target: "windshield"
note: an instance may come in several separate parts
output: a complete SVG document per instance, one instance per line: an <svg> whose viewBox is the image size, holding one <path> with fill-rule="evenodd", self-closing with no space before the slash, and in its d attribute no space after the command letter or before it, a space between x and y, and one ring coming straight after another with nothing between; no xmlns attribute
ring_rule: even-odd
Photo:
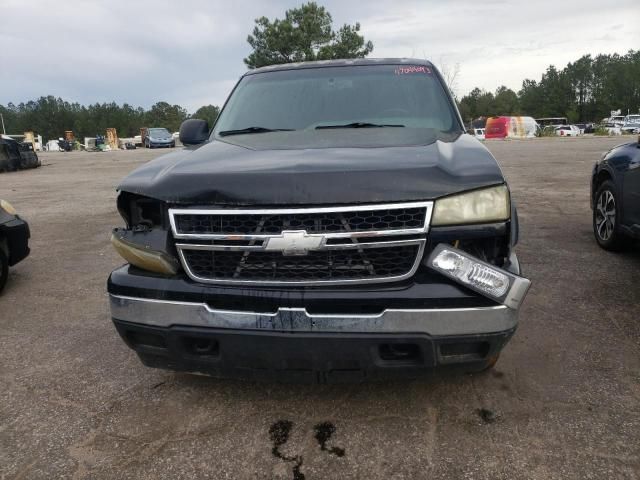
<svg viewBox="0 0 640 480"><path fill-rule="evenodd" d="M268 72L246 76L240 81L216 123L214 135L221 137L231 134L254 134L269 135L274 131L304 130L320 134L328 129L386 127L390 130L401 131L402 127L414 129L430 129L440 132L451 133L460 129L450 101L430 66L383 65L369 66L327 67Z"/></svg>
<svg viewBox="0 0 640 480"><path fill-rule="evenodd" d="M162 135L169 135L169 133L167 129L163 128L150 128L149 130L149 134Z"/></svg>

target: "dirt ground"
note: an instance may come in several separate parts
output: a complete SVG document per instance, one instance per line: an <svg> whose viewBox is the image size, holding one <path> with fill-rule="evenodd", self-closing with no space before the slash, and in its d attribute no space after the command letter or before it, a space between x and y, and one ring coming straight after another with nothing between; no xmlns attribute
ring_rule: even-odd
<svg viewBox="0 0 640 480"><path fill-rule="evenodd" d="M304 479L640 479L640 247L618 255L600 250L593 240L588 195L593 162L620 139L595 138L549 139L486 142L505 171L521 216L521 241L518 251L525 273L534 283L521 312L520 327L493 372L395 384L311 386L242 383L147 369L121 341L110 321L106 292L106 276L122 262L108 243L111 228L122 224L115 207L115 184L135 167L164 152L143 150L99 153L42 153L43 168L0 175L0 197L9 200L30 223L32 255L11 270L8 287L0 299L0 479L105 478L155 479L159 478Z"/></svg>

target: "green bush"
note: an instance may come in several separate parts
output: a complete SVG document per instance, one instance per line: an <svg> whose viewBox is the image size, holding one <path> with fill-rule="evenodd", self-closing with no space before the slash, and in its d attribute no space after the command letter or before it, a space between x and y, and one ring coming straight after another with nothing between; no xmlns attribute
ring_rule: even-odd
<svg viewBox="0 0 640 480"><path fill-rule="evenodd" d="M545 127L539 128L536 132L536 136L539 137L554 137L556 136L554 127L547 126Z"/></svg>

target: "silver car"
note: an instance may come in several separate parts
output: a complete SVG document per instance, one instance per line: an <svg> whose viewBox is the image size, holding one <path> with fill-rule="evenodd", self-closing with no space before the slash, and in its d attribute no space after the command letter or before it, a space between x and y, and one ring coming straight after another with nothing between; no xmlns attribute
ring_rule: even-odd
<svg viewBox="0 0 640 480"><path fill-rule="evenodd" d="M148 128L144 143L145 148L163 147L175 147L175 140L170 132L165 128Z"/></svg>

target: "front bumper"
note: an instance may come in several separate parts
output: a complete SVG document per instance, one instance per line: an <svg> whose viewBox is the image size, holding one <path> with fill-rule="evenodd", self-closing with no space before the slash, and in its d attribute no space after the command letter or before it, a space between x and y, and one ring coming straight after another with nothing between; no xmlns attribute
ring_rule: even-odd
<svg viewBox="0 0 640 480"><path fill-rule="evenodd" d="M501 305L475 308L427 309L412 310L390 309L378 314L336 315L310 314L303 308L280 308L275 314L217 310L203 303L168 301L110 295L112 319L123 340L135 351L145 366L223 377L316 383L414 378L433 373L435 368L479 371L492 364L517 327L517 311Z"/></svg>
<svg viewBox="0 0 640 480"><path fill-rule="evenodd" d="M148 142L150 146L155 147L171 147L175 145L175 140L157 140L159 139L151 140L150 138L149 142Z"/></svg>
<svg viewBox="0 0 640 480"><path fill-rule="evenodd" d="M387 309L377 314L309 314L305 308L280 308L274 313L260 313L213 309L205 303L199 303L129 297L111 294L110 303L112 318L119 321L166 328L178 325L184 326L236 330L329 333L415 333L433 336L479 334L499 332L514 329L517 324L517 311L502 305L467 308Z"/></svg>
<svg viewBox="0 0 640 480"><path fill-rule="evenodd" d="M244 288L198 284L181 275L169 278L143 272L130 266L125 266L112 272L108 285L112 319L121 336L147 366L226 377L320 382L353 381L380 378L416 377L433 372L435 368L459 368L474 372L492 364L517 327L518 311L493 302L434 273L417 275L412 280L396 285L380 285L324 289ZM514 255L511 264L512 273L519 274L519 265Z"/></svg>
<svg viewBox="0 0 640 480"><path fill-rule="evenodd" d="M326 333L266 331L188 327L182 326L156 327L114 320L115 326L126 343L133 348L146 366L223 377L315 383L333 383L420 377L433 372L435 368L474 371L480 371L495 362L500 351L513 334L512 330L492 334L436 337L417 333Z"/></svg>

